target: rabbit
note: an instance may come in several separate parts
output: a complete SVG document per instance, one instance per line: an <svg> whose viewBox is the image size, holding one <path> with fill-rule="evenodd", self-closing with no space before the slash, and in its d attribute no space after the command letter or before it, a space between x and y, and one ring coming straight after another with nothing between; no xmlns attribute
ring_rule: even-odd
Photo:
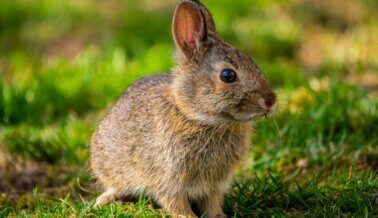
<svg viewBox="0 0 378 218"><path fill-rule="evenodd" d="M212 16L206 7L197 0L184 0L176 7L172 24L173 39L177 47L177 65L170 74L154 75L140 79L128 88L100 122L91 139L90 152L90 162L93 176L101 185L104 191L96 200L95 205L101 206L121 197L143 194L151 198L174 217L197 217L192 208L194 206L207 217L225 217L222 207L224 194L230 186L235 169L241 164L248 151L254 121L264 116L273 114L277 109L277 98L272 88L252 59L220 38L217 33Z"/></svg>

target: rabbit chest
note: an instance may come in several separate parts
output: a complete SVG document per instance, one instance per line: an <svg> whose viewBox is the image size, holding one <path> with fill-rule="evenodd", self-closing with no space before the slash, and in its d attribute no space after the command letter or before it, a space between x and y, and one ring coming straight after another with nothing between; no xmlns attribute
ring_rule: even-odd
<svg viewBox="0 0 378 218"><path fill-rule="evenodd" d="M182 122L167 122L163 131L162 137L162 141L167 149L167 164L169 173L172 177L172 181L177 181L185 188L187 192L196 195L199 189L206 192L206 189L215 185L220 186L228 181L235 167L247 153L251 130L250 124L242 124L219 127L197 125L193 122L180 120Z"/></svg>

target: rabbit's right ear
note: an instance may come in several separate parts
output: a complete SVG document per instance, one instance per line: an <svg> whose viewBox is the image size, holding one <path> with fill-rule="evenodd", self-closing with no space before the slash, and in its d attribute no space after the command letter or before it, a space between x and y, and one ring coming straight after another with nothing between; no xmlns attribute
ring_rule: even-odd
<svg viewBox="0 0 378 218"><path fill-rule="evenodd" d="M206 19L202 12L200 7L196 4L188 1L184 1L177 7L174 15L173 22L173 35L176 45L187 58L191 58L200 48L207 39L207 34Z"/></svg>

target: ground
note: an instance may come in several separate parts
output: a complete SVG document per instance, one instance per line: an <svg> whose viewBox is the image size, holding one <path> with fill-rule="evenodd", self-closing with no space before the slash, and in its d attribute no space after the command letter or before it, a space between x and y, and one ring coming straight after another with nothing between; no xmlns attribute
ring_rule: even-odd
<svg viewBox="0 0 378 218"><path fill-rule="evenodd" d="M378 40L378 3L373 0L332 0L328 1L300 0L277 1L247 0L232 1L202 0L212 10L219 34L243 51L252 56L279 94L279 109L276 115L257 122L246 163L239 168L232 187L227 193L224 209L228 215L235 217L271 216L310 217L373 217L378 215ZM8 216L35 217L96 216L150 217L165 214L150 201L140 196L132 201L118 202L96 209L91 207L98 192L88 170L88 147L90 136L101 117L128 85L145 75L169 71L174 64L173 56L174 46L170 31L171 17L177 0L106 1L74 0L57 1L43 0L1 0L0 5L0 217Z"/></svg>

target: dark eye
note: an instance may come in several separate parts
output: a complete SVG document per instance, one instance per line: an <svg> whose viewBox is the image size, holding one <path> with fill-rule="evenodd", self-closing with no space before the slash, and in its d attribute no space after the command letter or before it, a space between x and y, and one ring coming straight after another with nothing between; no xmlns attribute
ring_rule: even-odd
<svg viewBox="0 0 378 218"><path fill-rule="evenodd" d="M220 74L220 78L223 82L230 83L234 82L236 79L236 75L235 71L234 71L230 69L226 69L222 70Z"/></svg>

